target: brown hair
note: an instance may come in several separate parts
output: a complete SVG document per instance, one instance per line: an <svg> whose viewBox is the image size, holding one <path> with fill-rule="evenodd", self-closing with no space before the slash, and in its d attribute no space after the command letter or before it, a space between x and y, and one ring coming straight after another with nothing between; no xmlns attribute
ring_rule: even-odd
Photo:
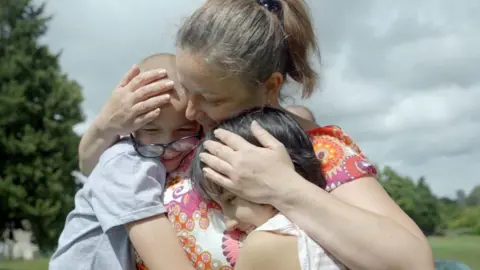
<svg viewBox="0 0 480 270"><path fill-rule="evenodd" d="M280 72L285 75L289 75L293 79L303 85L302 97L309 97L315 88L318 77L309 60L310 53L313 52L320 56L311 20L307 11L306 3L302 0L273 0L269 1L280 5L280 12L273 12L260 5L258 0L208 0L187 19L180 28L177 37L177 46L191 53L202 54L207 64L211 64L227 76L238 76L245 82L258 85L264 82L275 72Z"/></svg>

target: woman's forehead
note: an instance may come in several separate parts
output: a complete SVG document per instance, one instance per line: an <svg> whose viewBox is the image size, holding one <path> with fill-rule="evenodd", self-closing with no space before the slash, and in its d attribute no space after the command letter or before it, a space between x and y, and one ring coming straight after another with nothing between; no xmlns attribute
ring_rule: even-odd
<svg viewBox="0 0 480 270"><path fill-rule="evenodd" d="M179 56L177 56L177 62L178 76L181 83L190 93L198 93L202 95L223 95L231 93L233 89L239 89L238 81L232 76L227 77L206 64L203 58L197 55L191 55L193 54L179 52Z"/></svg>

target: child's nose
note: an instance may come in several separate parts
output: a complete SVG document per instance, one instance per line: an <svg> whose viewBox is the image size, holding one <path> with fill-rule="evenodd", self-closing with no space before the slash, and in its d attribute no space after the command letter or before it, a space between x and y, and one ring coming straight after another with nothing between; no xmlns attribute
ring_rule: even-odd
<svg viewBox="0 0 480 270"><path fill-rule="evenodd" d="M169 159L171 159L181 154L181 153L178 152L172 149L168 148L169 149L166 149L164 154L164 158Z"/></svg>
<svg viewBox="0 0 480 270"><path fill-rule="evenodd" d="M224 218L225 222L225 223L227 230L231 230L233 229L238 225L238 221L235 220L227 217L226 215Z"/></svg>

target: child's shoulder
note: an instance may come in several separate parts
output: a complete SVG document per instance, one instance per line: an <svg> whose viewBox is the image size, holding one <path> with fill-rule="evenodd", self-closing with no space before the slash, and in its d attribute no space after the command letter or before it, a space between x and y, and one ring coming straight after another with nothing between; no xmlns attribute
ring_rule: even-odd
<svg viewBox="0 0 480 270"><path fill-rule="evenodd" d="M142 157L136 152L132 142L129 138L122 138L110 147L104 151L104 152L100 157L99 162L97 166L101 168L110 167L120 167L124 166L135 167L135 164L149 164L150 166L155 165L163 167L159 159L151 158L146 158Z"/></svg>
<svg viewBox="0 0 480 270"><path fill-rule="evenodd" d="M135 156L136 154L135 149L132 143L128 138L125 138L118 141L114 144L105 150L100 157L99 161L99 165L100 164L104 165L108 163L113 159L117 158L120 156Z"/></svg>
<svg viewBox="0 0 480 270"><path fill-rule="evenodd" d="M237 264L247 266L258 268L277 269L300 269L296 236L285 235L267 231L254 231L248 235L243 244ZM242 267L242 269L248 269L248 267Z"/></svg>

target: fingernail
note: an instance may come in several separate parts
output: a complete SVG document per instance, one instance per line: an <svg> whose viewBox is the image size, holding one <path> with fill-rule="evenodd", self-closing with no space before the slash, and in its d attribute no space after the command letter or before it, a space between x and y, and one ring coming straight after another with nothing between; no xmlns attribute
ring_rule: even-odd
<svg viewBox="0 0 480 270"><path fill-rule="evenodd" d="M161 75L164 75L168 72L164 69L162 69L157 72Z"/></svg>
<svg viewBox="0 0 480 270"><path fill-rule="evenodd" d="M170 87L171 87L175 84L174 83L173 81L169 81L165 83L165 86Z"/></svg>
<svg viewBox="0 0 480 270"><path fill-rule="evenodd" d="M205 141L203 144L203 146L207 149L208 149L209 141Z"/></svg>
<svg viewBox="0 0 480 270"><path fill-rule="evenodd" d="M199 155L199 159L202 161L206 160L205 159L205 154L204 153L200 153Z"/></svg>
<svg viewBox="0 0 480 270"><path fill-rule="evenodd" d="M167 94L164 96L165 100L169 100L171 96L168 94Z"/></svg>

